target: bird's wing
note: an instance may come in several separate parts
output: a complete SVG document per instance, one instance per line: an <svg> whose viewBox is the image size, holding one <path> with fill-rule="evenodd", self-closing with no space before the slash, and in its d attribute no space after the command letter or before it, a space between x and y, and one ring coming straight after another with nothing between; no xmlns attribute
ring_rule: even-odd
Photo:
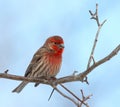
<svg viewBox="0 0 120 107"><path fill-rule="evenodd" d="M26 71L24 76L26 76L24 77L28 76L29 73L32 72L32 71L34 67L37 63L42 57L43 56L43 52L44 48L43 50L44 47L41 47L34 55Z"/></svg>

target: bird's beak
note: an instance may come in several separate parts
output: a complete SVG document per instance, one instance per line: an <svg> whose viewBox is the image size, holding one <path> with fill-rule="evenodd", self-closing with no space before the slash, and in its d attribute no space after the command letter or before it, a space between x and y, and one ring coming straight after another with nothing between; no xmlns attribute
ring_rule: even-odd
<svg viewBox="0 0 120 107"><path fill-rule="evenodd" d="M60 48L64 48L65 47L64 44L60 44L59 46Z"/></svg>

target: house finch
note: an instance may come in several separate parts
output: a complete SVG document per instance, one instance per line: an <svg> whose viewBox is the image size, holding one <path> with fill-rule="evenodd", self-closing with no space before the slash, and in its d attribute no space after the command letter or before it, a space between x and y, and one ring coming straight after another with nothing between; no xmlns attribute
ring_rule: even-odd
<svg viewBox="0 0 120 107"><path fill-rule="evenodd" d="M39 48L37 52L34 55L26 71L24 76L27 77L32 77L39 78L43 77L47 78L51 78L56 76L60 69L62 60L62 55L64 48L64 43L63 39L59 36L55 36L57 35L50 37L49 37L41 48ZM16 92L18 93L22 91L22 89L30 82L24 81L19 85L19 86L15 88L12 92ZM35 86L36 86L40 83L36 83Z"/></svg>

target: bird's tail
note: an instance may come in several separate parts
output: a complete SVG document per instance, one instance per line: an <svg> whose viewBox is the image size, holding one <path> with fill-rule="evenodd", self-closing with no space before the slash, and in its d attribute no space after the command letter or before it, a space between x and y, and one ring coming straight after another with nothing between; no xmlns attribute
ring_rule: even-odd
<svg viewBox="0 0 120 107"><path fill-rule="evenodd" d="M20 93L22 90L28 83L27 81L23 81L22 83L15 88L12 92Z"/></svg>

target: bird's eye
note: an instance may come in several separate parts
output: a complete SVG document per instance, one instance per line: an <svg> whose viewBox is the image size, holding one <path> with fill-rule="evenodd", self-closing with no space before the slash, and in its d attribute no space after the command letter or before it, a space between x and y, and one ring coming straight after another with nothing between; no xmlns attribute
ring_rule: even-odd
<svg viewBox="0 0 120 107"><path fill-rule="evenodd" d="M57 42L54 42L54 44L57 44Z"/></svg>

